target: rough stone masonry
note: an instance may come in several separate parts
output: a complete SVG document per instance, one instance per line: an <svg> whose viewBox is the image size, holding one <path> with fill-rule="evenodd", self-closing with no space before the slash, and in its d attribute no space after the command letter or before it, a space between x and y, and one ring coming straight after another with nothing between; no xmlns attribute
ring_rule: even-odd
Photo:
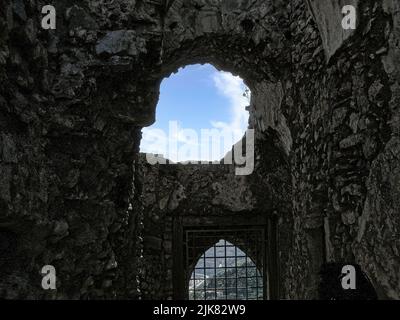
<svg viewBox="0 0 400 320"><path fill-rule="evenodd" d="M178 215L195 217L263 215L276 217L278 241L277 251L279 298L317 299L318 271L323 262L358 263L368 276L381 299L400 299L400 3L396 0L87 0L3 0L0 10L0 297L8 299L61 299L170 298L173 291L171 253L171 220ZM153 124L161 80L181 67L192 63L210 63L218 68L241 76L251 89L250 127L256 130L256 167L253 176L239 177L232 174L232 167L149 167L139 154L141 128ZM57 26L54 31L41 28L42 7L49 4L57 9ZM357 7L357 29L343 31L341 8L345 5ZM41 270L44 265L53 265L57 271L57 290L43 290Z"/></svg>

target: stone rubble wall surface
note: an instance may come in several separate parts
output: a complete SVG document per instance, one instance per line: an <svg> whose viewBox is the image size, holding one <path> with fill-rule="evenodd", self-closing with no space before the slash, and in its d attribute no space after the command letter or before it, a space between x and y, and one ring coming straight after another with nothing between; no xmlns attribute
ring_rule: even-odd
<svg viewBox="0 0 400 320"><path fill-rule="evenodd" d="M316 297L317 271L323 261L358 262L370 277L381 298L400 298L399 226L399 113L400 9L396 0L358 2L358 29L349 35L333 30L339 17L329 12L343 4L338 0L323 8L313 0L278 0L218 1L200 0L150 1L116 0L52 1L57 10L57 29L50 31L40 28L41 9L46 3L40 0L5 0L0 10L0 238L2 243L0 257L0 297L41 299L140 298L141 260L146 244L143 237L149 213L145 211L142 175L144 168L137 159L142 128L154 122L161 80L182 66L193 63L212 63L217 67L241 76L253 91L250 125L256 129L258 142L266 139L282 153L278 158L286 164L281 176L271 182L266 171L258 169L253 179L267 180L262 190L273 191L278 180L291 197L270 196L271 208L280 204L290 212L281 215L279 230L281 237L280 257L285 263L281 271L281 297L308 299ZM41 267L48 264L54 265L57 271L58 291L44 291L41 287ZM231 210L253 207L252 202L228 201L222 188L221 198L214 199L216 206L227 206ZM268 155L260 151L256 168L263 168ZM243 191L256 193L251 182ZM259 208L256 194L254 208Z"/></svg>

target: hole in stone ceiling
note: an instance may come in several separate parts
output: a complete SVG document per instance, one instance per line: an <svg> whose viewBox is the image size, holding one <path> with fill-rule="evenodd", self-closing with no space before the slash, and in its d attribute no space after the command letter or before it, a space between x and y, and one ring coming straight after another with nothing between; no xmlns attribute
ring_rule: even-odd
<svg viewBox="0 0 400 320"><path fill-rule="evenodd" d="M140 152L161 155L172 162L203 161L220 161L244 135L248 126L249 115L246 108L250 103L251 95L250 91L241 78L228 72L220 71L210 64L196 64L180 68L178 72L163 80L161 84L159 100L156 111L156 122L150 127L143 129L143 135L140 148Z"/></svg>

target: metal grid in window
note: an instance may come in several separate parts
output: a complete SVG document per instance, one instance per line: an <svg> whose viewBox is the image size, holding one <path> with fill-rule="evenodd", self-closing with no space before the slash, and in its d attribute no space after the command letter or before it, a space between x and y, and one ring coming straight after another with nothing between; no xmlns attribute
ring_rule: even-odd
<svg viewBox="0 0 400 320"><path fill-rule="evenodd" d="M264 229L255 229L253 230L217 230L219 231L191 230L186 232L187 254L187 266L192 266L192 272L190 276L188 290L190 300L264 300ZM211 239L215 239L218 234L219 240L211 247L205 247L205 244ZM244 247L249 249L250 253L246 255ZM203 254L197 259L199 252Z"/></svg>

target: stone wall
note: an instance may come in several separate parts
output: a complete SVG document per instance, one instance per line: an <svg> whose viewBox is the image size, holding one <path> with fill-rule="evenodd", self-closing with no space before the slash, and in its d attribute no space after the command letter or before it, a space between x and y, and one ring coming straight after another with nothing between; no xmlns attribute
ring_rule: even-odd
<svg viewBox="0 0 400 320"><path fill-rule="evenodd" d="M256 201L245 177L236 177L232 166L224 165L164 165L150 166L142 159L143 173L142 179L143 183L144 228L143 239L143 268L141 281L142 295L143 299L160 299L173 297L173 257L174 219L181 217L190 217L194 220L194 225L202 226L196 219L210 219L214 216L226 217L226 223L229 227L236 215L251 214L255 208Z"/></svg>
<svg viewBox="0 0 400 320"><path fill-rule="evenodd" d="M145 153L140 155L137 164L140 169L140 174L137 178L141 186L141 197L139 201L143 208L143 257L141 263L141 293L143 299L167 299L173 297L173 277L180 276L173 273L173 254L176 238L174 231L174 224L183 218L187 226L205 228L215 225L216 219L220 228L237 227L251 225L251 221L264 221L265 228L267 220L279 217L278 224L280 243L277 260L281 261L280 270L284 276L288 270L285 263L290 246L291 205L290 201L291 185L288 169L282 151L275 147L271 138L265 137L257 143L256 147L259 158L256 163L255 174L248 176L237 176L234 165L214 164L162 164L152 165L147 162ZM219 240L210 238L210 246ZM251 247L241 249L251 253Z"/></svg>
<svg viewBox="0 0 400 320"><path fill-rule="evenodd" d="M265 182L269 209L284 207L283 213L279 211L280 257L283 262L280 275L282 298L316 298L317 271L323 261L358 262L371 278L381 298L399 298L399 166L399 32L400 10L396 0L358 2L358 29L347 36L332 29L337 24L338 16L328 14L343 2L336 0L323 11L316 1L284 0L213 1L205 0L145 1L117 0L52 1L57 10L57 29L49 31L40 27L42 0L5 0L0 11L0 238L5 245L0 246L0 270L0 296L6 298L134 298L140 297L140 257L146 249L142 240L147 221L153 214L143 196L142 166L136 161L141 135L141 128L153 122L161 79L185 64L206 62L241 76L253 91L250 126L255 128L260 146L255 173L243 187L259 200L254 181ZM42 291L40 270L46 264L55 265L58 277L58 291ZM229 206L222 187L220 200L198 204L212 209L221 205ZM233 200L234 207L261 209L264 203ZM273 163L267 161L271 152L277 155ZM282 190L291 189L283 198ZM284 172L273 171L278 165Z"/></svg>

